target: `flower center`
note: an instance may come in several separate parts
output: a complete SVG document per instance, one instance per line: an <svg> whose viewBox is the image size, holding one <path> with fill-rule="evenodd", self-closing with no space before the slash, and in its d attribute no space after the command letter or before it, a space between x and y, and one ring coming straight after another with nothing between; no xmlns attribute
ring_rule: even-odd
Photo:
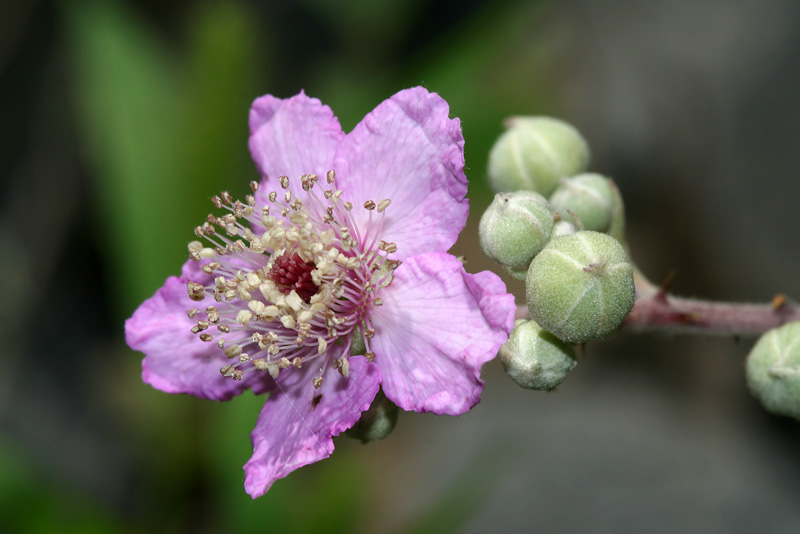
<svg viewBox="0 0 800 534"><path fill-rule="evenodd" d="M267 276L270 279L276 284L278 290L284 294L288 294L294 291L305 303L309 303L312 296L317 293L319 286L312 280L312 272L316 269L316 265L312 262L304 261L296 252L291 254L286 253L277 258L274 262Z"/></svg>
<svg viewBox="0 0 800 534"><path fill-rule="evenodd" d="M289 188L289 177L281 176L279 182L284 192L259 193L257 182L251 182L252 195L246 196L246 204L233 200L226 191L212 199L215 207L231 212L221 217L209 215L207 223L195 229L196 235L213 246L207 247L197 240L189 244L190 258L201 263L205 279L187 283L189 297L198 303L210 295L216 302L202 310L191 308L189 318L199 319L191 330L204 342L214 342L232 362L221 369L223 375L240 381L247 372L267 370L274 379L283 370L313 362L320 372L312 381L317 388L330 361L344 377L349 375L348 359L356 330L363 334L367 359L375 359L368 342L374 335L369 313L373 307L381 305L380 290L391 283L393 272L400 262L387 258L398 246L379 239L385 223L384 212L390 203L389 199L365 202L363 208L369 212L367 223L359 226L351 215L354 205L342 199L343 191L332 188L318 192L316 175L304 175L299 178L302 188L294 198ZM332 185L336 177L331 170L327 175L327 184ZM218 334L210 333L215 326Z"/></svg>

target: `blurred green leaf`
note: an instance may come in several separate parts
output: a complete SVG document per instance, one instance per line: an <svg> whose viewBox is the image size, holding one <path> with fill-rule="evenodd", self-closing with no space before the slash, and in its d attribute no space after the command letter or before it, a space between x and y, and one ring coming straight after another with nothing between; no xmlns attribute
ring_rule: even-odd
<svg viewBox="0 0 800 534"><path fill-rule="evenodd" d="M118 300L120 314L128 314L139 302L153 293L169 274L177 274L187 255L186 244L195 238L192 229L203 221L211 206L206 200L223 187L242 192L255 173L247 152L247 112L257 92L253 67L257 35L246 10L237 3L200 4L189 18L188 69L129 6L116 2L76 2L65 3L69 43L76 68L74 77L81 129L93 171L92 191L97 211L96 226L109 267L112 295Z"/></svg>

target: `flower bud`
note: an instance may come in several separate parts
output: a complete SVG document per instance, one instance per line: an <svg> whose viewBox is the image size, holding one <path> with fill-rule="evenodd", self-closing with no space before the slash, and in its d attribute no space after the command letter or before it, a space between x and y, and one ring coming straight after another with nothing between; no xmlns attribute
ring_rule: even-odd
<svg viewBox="0 0 800 534"><path fill-rule="evenodd" d="M562 178L559 186L549 199L554 210L558 210L563 220L574 220L573 215L579 220L585 230L604 232L608 231L610 227L616 199L611 184L611 180L601 175L592 173L587 173L568 178Z"/></svg>
<svg viewBox="0 0 800 534"><path fill-rule="evenodd" d="M479 226L479 236L481 248L488 257L513 269L526 268L534 256L542 249L549 239L554 222L554 216L549 204L543 196L531 191L519 191L511 193L498 193L482 217Z"/></svg>
<svg viewBox="0 0 800 534"><path fill-rule="evenodd" d="M364 412L354 426L344 432L345 434L364 443L379 441L388 436L396 426L399 410L397 406L384 396L382 389L380 390L368 409Z"/></svg>
<svg viewBox="0 0 800 534"><path fill-rule="evenodd" d="M800 419L800 321L795 321L769 331L762 335L748 355L746 366L746 376L749 387L754 396L761 402L765 409L775 414L788 416Z"/></svg>
<svg viewBox="0 0 800 534"><path fill-rule="evenodd" d="M577 365L572 347L541 328L536 322L528 320L517 320L508 341L499 349L499 357L508 375L520 386L528 389L543 390L552 390L564 381L568 372Z"/></svg>
<svg viewBox="0 0 800 534"><path fill-rule="evenodd" d="M577 174L586 170L589 160L589 149L587 143L576 129L563 121L547 117L512 117L507 123L509 127L495 143L489 155L488 168L489 181L493 189L498 192L525 190L535 191L548 197L556 188L560 178Z"/></svg>
<svg viewBox="0 0 800 534"><path fill-rule="evenodd" d="M555 238L536 256L529 267L526 283L527 302L531 317L543 328L565 341L576 344L603 337L617 328L632 309L635 296L633 270L623 247L617 240L605 234L591 231L582 231Z"/></svg>

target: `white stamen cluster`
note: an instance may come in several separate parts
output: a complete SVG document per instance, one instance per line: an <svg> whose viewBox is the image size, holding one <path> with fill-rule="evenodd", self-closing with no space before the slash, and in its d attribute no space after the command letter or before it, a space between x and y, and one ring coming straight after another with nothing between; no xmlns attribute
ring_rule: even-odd
<svg viewBox="0 0 800 534"><path fill-rule="evenodd" d="M343 376L348 377L350 348L357 327L363 333L367 359L376 357L369 349L369 341L375 332L368 315L370 308L383 304L377 293L392 281L392 272L400 263L387 257L398 250L396 245L379 239L385 220L384 212L390 203L390 199L368 200L363 207L370 212L366 228L359 228L351 216L353 203L341 200L343 192L334 188L335 174L329 170L325 181L332 187L317 195L318 176L301 175L302 194L294 198L289 189L289 177L281 176L278 181L285 192L271 191L257 201L258 184L251 181L252 194L246 197L246 202L234 201L227 192L213 198L214 207L230 211L221 218L210 214L207 222L195 229L196 235L212 246L195 241L189 244L190 259L203 263L202 271L213 278L205 284L192 281L187 284L188 296L197 303L211 297L215 302L203 309L193 307L187 314L198 321L191 329L204 342L214 342L232 362L221 369L222 375L239 381L250 371L267 371L274 379L284 370L318 360L320 375L330 361ZM322 375L313 378L314 387L321 387ZM264 204L258 213L256 204Z"/></svg>

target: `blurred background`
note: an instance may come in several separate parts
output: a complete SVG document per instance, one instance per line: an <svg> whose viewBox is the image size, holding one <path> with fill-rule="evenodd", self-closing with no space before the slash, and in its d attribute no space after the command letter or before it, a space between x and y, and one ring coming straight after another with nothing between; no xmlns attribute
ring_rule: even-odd
<svg viewBox="0 0 800 534"><path fill-rule="evenodd" d="M493 361L483 368L487 386L479 406L461 418L402 413L396 431L382 442L365 446L340 436L334 456L279 481L265 497L252 502L244 491L242 466L250 456L249 435L263 401L250 393L223 404L161 393L140 382L140 355L125 347L122 322L183 263L193 229L212 208L209 198L223 188L241 197L256 173L247 150L247 112L254 97L267 93L287 98L302 89L332 107L347 132L378 103L403 88L422 84L443 96L463 123L472 213L454 253L466 255L471 272L495 267L477 249L477 221L492 197L484 181L487 152L509 114L547 114L570 121L584 133L593 151L592 170L614 177L624 193L633 258L655 282L675 269L674 293L715 299L767 301L777 292L800 297L800 179L800 2L772 0L572 1L389 0L177 1L5 0L0 8L0 244L2 260L0 323L0 532L523 532L795 532L800 520L800 424L764 413L747 392L742 363L753 340L680 338L622 335L585 347L579 365L555 394L521 391Z"/></svg>

